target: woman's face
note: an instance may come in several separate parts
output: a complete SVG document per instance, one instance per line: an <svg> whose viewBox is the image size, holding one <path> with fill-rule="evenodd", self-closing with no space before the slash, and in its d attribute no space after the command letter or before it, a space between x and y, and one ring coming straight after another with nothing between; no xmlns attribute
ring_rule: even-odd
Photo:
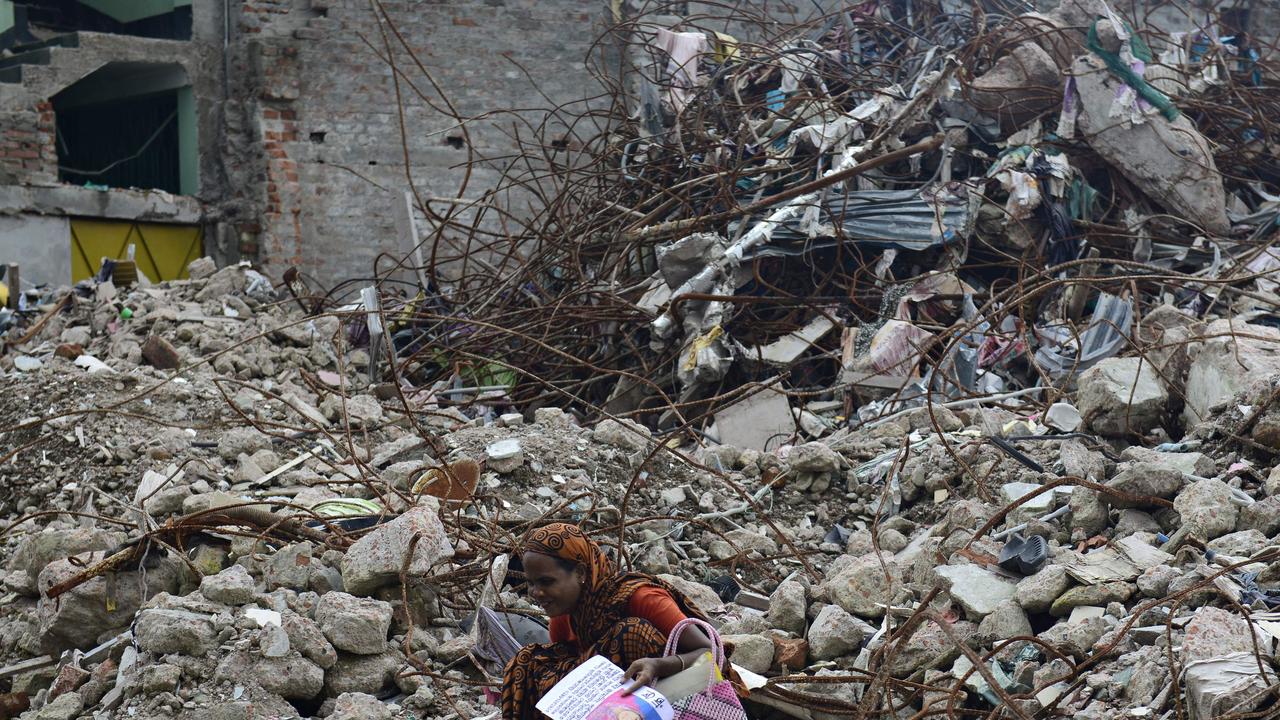
<svg viewBox="0 0 1280 720"><path fill-rule="evenodd" d="M522 559L530 598L551 617L569 614L577 604L582 592L586 578L584 570L580 565L568 570L564 568L551 556L534 552L526 552Z"/></svg>

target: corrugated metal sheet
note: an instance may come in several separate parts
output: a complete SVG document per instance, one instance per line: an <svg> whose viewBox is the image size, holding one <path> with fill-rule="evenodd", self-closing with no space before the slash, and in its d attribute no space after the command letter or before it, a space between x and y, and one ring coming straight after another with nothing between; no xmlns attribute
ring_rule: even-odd
<svg viewBox="0 0 1280 720"><path fill-rule="evenodd" d="M819 238L832 238L840 235L856 243L918 251L965 239L972 232L972 220L967 198L963 195L929 196L917 190L896 191L861 191L829 193L823 200L818 213ZM788 248L787 243L810 240L800 216L784 223L773 231L771 244L762 246L754 255L796 254L832 244L819 242L798 249ZM834 232L837 223L841 232Z"/></svg>

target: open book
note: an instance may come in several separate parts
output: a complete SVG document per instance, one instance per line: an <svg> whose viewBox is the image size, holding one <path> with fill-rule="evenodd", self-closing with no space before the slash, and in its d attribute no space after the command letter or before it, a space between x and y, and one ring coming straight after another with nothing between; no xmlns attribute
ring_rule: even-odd
<svg viewBox="0 0 1280 720"><path fill-rule="evenodd" d="M632 695L622 696L622 690L630 683L624 680L624 671L603 656L594 656L576 668L550 690L535 706L552 720L671 720L673 713L672 705L660 692L650 687L640 687Z"/></svg>

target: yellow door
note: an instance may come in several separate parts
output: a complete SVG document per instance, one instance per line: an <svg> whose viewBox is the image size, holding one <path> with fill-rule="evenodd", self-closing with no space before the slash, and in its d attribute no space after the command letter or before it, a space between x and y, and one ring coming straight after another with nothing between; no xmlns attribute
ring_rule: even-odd
<svg viewBox="0 0 1280 720"><path fill-rule="evenodd" d="M135 245L135 260L138 270L154 281L187 279L187 265L202 255L202 235L200 226L171 224L89 219L72 219L71 224L72 283L94 276L100 267L102 258L126 259L129 245Z"/></svg>

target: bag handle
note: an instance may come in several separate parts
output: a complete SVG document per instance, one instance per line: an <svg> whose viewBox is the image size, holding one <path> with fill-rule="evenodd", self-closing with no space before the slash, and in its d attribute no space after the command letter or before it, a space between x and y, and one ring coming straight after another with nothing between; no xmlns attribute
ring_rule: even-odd
<svg viewBox="0 0 1280 720"><path fill-rule="evenodd" d="M689 627L698 627L706 633L712 645L711 649L717 669L724 669L726 659L723 642L715 628L708 622L695 618L686 618L675 625L670 632L664 652L664 658L678 653L678 641L684 630Z"/></svg>

